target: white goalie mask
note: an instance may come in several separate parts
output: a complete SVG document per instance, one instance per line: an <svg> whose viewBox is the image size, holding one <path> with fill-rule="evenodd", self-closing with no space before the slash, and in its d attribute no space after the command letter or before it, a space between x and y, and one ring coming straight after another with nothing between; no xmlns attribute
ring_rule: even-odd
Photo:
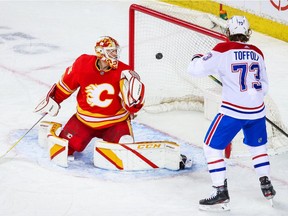
<svg viewBox="0 0 288 216"><path fill-rule="evenodd" d="M231 35L241 34L246 36L249 37L251 33L250 26L248 20L243 16L232 16L228 21L227 26L228 34Z"/></svg>
<svg viewBox="0 0 288 216"><path fill-rule="evenodd" d="M102 60L105 60L111 68L116 69L118 66L118 61L120 53L120 47L117 41L111 37L107 36L102 36L104 37L100 37L96 43L95 48L95 52L97 57Z"/></svg>

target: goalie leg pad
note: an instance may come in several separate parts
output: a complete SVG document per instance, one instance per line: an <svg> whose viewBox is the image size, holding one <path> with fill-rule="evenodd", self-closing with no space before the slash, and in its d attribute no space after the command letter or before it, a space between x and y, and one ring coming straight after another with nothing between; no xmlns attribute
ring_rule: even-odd
<svg viewBox="0 0 288 216"><path fill-rule="evenodd" d="M164 141L141 142L128 144L110 143L106 142L102 140L97 140L94 147L94 165L100 168L112 170L138 171L143 170L147 170L161 168L165 168L173 170L179 170L180 153L180 149L178 144L174 142Z"/></svg>
<svg viewBox="0 0 288 216"><path fill-rule="evenodd" d="M52 136L52 135L48 137L48 147L50 160L57 165L63 167L68 167L68 140L56 136Z"/></svg>
<svg viewBox="0 0 288 216"><path fill-rule="evenodd" d="M61 130L62 126L62 124L55 122L45 121L41 121L39 126L38 135L38 142L39 146L43 148L47 148L48 144L48 139L47 139L49 134L52 135L58 136Z"/></svg>

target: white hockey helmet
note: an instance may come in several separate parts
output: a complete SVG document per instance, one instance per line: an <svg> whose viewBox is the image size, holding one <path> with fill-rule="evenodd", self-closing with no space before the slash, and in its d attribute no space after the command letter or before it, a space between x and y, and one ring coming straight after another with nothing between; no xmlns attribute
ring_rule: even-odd
<svg viewBox="0 0 288 216"><path fill-rule="evenodd" d="M106 61L111 68L116 69L118 66L118 61L120 53L120 47L117 41L111 37L109 36L102 36L96 41L95 50L96 56L100 59Z"/></svg>
<svg viewBox="0 0 288 216"><path fill-rule="evenodd" d="M233 35L240 34L244 35L248 37L250 36L251 32L249 23L245 16L234 16L229 19L227 24L227 28L229 31L229 35Z"/></svg>

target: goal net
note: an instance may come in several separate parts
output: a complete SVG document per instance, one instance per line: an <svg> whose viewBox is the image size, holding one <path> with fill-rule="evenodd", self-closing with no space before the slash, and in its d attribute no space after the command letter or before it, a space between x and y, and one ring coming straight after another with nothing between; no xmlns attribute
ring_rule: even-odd
<svg viewBox="0 0 288 216"><path fill-rule="evenodd" d="M227 37L222 34L225 23L216 17L212 15L159 2L143 2L139 5L134 4L130 6L129 22L129 63L141 76L141 78L145 84L146 95L144 111L154 113L165 112L173 110L186 110L203 111L206 118L210 120L215 116L213 112L217 112L218 106L221 102L221 85L209 77L197 78L187 75L187 68L191 60L193 55L199 53L204 54L211 50L216 44L222 41L227 41ZM278 130L273 127L269 127L268 130L271 150L275 152L283 151L285 137ZM281 121L277 108L270 97L267 97L266 105L268 108L268 113L267 117L284 130L287 131L285 126ZM243 136L237 136L233 142L242 142ZM241 151L236 154L240 155Z"/></svg>

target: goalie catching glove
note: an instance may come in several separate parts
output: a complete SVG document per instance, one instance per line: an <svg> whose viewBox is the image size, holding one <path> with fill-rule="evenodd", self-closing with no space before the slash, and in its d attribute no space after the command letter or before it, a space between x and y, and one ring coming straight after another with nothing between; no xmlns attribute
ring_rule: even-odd
<svg viewBox="0 0 288 216"><path fill-rule="evenodd" d="M144 84L140 81L140 77L135 71L129 70L124 70L121 75L120 86L120 91L121 89L120 96L124 103L124 108L131 113L135 113L137 112L143 107L144 103L144 98L145 88Z"/></svg>
<svg viewBox="0 0 288 216"><path fill-rule="evenodd" d="M60 105L52 98L54 94L56 86L56 84L54 84L44 99L43 98L39 104L38 104L34 110L35 113L38 113L42 115L48 114L52 116L56 116L58 114L60 107Z"/></svg>

